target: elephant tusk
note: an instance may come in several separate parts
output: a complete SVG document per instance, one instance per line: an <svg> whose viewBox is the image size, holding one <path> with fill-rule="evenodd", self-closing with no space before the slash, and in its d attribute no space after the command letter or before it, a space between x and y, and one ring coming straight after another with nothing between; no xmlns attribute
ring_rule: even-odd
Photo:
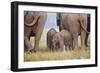
<svg viewBox="0 0 100 73"><path fill-rule="evenodd" d="M33 26L37 21L39 17L40 16L36 16L34 20L33 19L32 23L28 23L24 22L25 25L28 26Z"/></svg>

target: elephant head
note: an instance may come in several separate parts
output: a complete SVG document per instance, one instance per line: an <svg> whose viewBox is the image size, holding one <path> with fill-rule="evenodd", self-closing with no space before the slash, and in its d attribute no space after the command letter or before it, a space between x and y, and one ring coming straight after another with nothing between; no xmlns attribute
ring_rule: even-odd
<svg viewBox="0 0 100 73"><path fill-rule="evenodd" d="M52 42L54 49L58 49L59 47L59 38L57 34L57 32L53 37Z"/></svg>

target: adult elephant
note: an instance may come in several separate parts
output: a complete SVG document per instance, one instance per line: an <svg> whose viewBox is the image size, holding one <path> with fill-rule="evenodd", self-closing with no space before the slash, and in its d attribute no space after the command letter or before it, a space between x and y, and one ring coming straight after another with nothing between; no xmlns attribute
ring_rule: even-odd
<svg viewBox="0 0 100 73"><path fill-rule="evenodd" d="M43 31L46 20L47 14L48 13L42 12L28 11L24 11L24 41L25 49L26 47L28 51L32 51L36 52L37 49L39 49L39 43L41 36L41 35ZM36 38L35 39L34 47L33 48L30 42L30 38L32 35Z"/></svg>
<svg viewBox="0 0 100 73"><path fill-rule="evenodd" d="M58 20L56 21L61 21L56 24L59 26L59 27L60 32L62 29L68 30L71 34L73 38L73 48L78 48L78 37L80 34L81 40L81 44L82 48L86 47L85 43L86 33L90 33L87 31L87 15L89 14L72 13L59 13L57 14L58 18L57 17Z"/></svg>

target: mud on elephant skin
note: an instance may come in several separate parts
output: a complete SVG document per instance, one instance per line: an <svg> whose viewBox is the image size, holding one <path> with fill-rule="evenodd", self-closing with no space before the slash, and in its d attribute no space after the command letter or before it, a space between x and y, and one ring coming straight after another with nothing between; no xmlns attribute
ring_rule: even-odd
<svg viewBox="0 0 100 73"><path fill-rule="evenodd" d="M70 49L71 51L73 48L73 39L70 33L71 32L69 32L66 30L61 30L61 32L57 32L53 37L53 45L55 49L55 50L59 50L62 51Z"/></svg>
<svg viewBox="0 0 100 73"><path fill-rule="evenodd" d="M87 24L88 26L87 22L88 18L87 19L88 14L74 13L58 13L57 15L59 18L58 17L59 23L56 24L59 26L59 30L63 30L64 29L70 32L73 38L73 47L76 48L74 49L79 48L78 45L78 37L80 34L81 40L81 46L82 44L81 48L85 48L86 46L85 41L87 32L88 34L89 32L87 30Z"/></svg>
<svg viewBox="0 0 100 73"><path fill-rule="evenodd" d="M24 43L25 47L24 45L25 49L27 49L29 51L34 51L34 52L39 49L39 44L41 36L41 35L43 31L47 16L47 13L43 12L31 11L24 11ZM30 40L31 34L35 34L33 36L35 37L34 48L30 42Z"/></svg>
<svg viewBox="0 0 100 73"><path fill-rule="evenodd" d="M47 33L47 48L51 51L53 51L53 47L54 48L52 43L53 37L57 32L54 28L51 28Z"/></svg>

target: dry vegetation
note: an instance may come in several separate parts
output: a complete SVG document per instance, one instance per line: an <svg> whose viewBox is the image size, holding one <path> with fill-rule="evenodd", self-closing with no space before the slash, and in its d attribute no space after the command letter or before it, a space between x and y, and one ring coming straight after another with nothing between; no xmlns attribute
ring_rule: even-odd
<svg viewBox="0 0 100 73"><path fill-rule="evenodd" d="M24 55L24 61L28 62L31 61L39 61L52 60L62 60L66 59L67 60L72 59L70 60L75 59L86 59L90 58L90 48L88 47L89 48L79 49L71 50L60 52L61 51L56 52L52 52L47 49L49 48L46 48L46 36L44 32L43 34L40 41L40 50L39 51L35 53L31 53L25 52ZM34 38L32 36L31 41L31 42L34 47L33 43L34 45L34 40L33 42Z"/></svg>
<svg viewBox="0 0 100 73"><path fill-rule="evenodd" d="M86 49L88 50L77 50L62 52L42 52L30 53L32 54L25 52L24 57L24 61L38 61L51 60L58 60L71 59L86 59L90 58L90 49Z"/></svg>

